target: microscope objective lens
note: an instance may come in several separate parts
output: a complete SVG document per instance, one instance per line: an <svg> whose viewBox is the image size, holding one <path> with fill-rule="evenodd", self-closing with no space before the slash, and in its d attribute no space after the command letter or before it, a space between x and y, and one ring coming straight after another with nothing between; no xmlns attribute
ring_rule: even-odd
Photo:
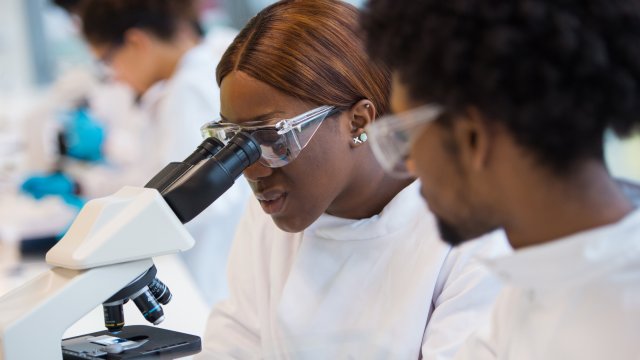
<svg viewBox="0 0 640 360"><path fill-rule="evenodd" d="M103 306L104 320L105 326L110 333L116 333L122 330L125 323L124 316L123 307L124 301L119 301L108 303L104 303Z"/></svg>
<svg viewBox="0 0 640 360"><path fill-rule="evenodd" d="M169 289L163 282L156 278L148 285L150 290L155 297L161 304L166 305L171 301L172 295Z"/></svg>
<svg viewBox="0 0 640 360"><path fill-rule="evenodd" d="M163 310L161 306L156 299L147 286L146 286L131 297L133 301L136 305L146 320L156 325L160 324L164 319L164 314Z"/></svg>

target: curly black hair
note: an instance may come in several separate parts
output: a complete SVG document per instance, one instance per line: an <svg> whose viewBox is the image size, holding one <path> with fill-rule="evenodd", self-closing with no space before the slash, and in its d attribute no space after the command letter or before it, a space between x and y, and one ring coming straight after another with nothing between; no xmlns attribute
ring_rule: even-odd
<svg viewBox="0 0 640 360"><path fill-rule="evenodd" d="M80 2L78 11L82 22L82 31L89 42L96 44L119 44L123 43L126 31L132 28L138 28L146 30L163 40L170 40L175 35L179 22L185 22L190 23L199 35L204 34L197 18L196 0L89 0Z"/></svg>
<svg viewBox="0 0 640 360"><path fill-rule="evenodd" d="M362 15L362 25L368 37L367 46L373 57L381 59L393 69L408 88L413 100L426 103L437 103L454 112L460 112L473 105L489 119L503 123L517 141L537 155L538 159L559 172L565 172L581 160L597 158L603 162L603 134L609 127L622 136L627 135L640 125L640 0L628 0L370 0Z"/></svg>

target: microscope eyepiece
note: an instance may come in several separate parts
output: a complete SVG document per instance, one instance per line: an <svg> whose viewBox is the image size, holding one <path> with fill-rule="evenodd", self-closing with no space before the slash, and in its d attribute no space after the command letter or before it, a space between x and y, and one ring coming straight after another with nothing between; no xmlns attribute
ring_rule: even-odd
<svg viewBox="0 0 640 360"><path fill-rule="evenodd" d="M188 156L183 162L190 165L196 165L201 161L212 157L224 147L224 144L219 140L215 138L209 137L204 140L196 149L193 153Z"/></svg>
<svg viewBox="0 0 640 360"><path fill-rule="evenodd" d="M181 222L187 223L199 214L210 205L232 186L234 182L248 166L259 160L261 153L261 149L258 143L250 135L240 131L222 148L217 151L213 156L200 161L195 165L188 165L183 162L181 166L189 168L184 171L178 171L174 168L168 169L155 177L146 187L155 188L159 191ZM209 144L212 148L206 151L215 149L213 144ZM201 149L206 148L201 144ZM187 159L191 161L192 156Z"/></svg>

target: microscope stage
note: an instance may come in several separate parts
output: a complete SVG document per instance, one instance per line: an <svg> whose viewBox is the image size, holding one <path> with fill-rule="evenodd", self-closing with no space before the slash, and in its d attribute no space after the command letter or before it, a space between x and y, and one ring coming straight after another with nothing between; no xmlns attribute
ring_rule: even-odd
<svg viewBox="0 0 640 360"><path fill-rule="evenodd" d="M119 360L130 359L173 359L199 353L201 349L201 339L196 336L155 327L142 325L125 326L120 332L115 334L104 331L97 332L62 340L62 347L63 359Z"/></svg>

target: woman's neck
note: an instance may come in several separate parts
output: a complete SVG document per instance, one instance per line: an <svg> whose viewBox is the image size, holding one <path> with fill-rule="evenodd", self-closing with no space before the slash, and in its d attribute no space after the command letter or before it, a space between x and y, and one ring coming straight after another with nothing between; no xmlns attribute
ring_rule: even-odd
<svg viewBox="0 0 640 360"><path fill-rule="evenodd" d="M384 172L375 159L372 158L367 161L362 161L368 166L359 166L354 172L353 180L327 209L326 213L338 217L352 219L358 219L369 218L380 213L387 204L400 192L414 181L414 179L400 179L392 177Z"/></svg>

